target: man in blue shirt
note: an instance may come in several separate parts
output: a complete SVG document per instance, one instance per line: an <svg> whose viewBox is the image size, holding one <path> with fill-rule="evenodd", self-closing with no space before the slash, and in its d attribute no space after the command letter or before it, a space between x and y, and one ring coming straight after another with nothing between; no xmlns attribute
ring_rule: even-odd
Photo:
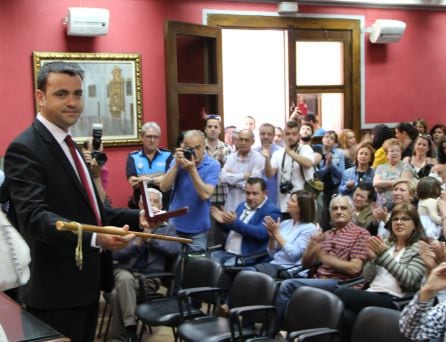
<svg viewBox="0 0 446 342"><path fill-rule="evenodd" d="M170 168L161 181L160 187L163 192L172 189L171 201L169 210L175 210L186 206L189 207L189 212L185 215L170 219L175 226L178 236L194 240L188 247L188 252L204 251L207 247L207 231L211 228L210 217L210 199L218 182L220 171L220 163L208 156L205 151L205 137L203 132L196 130L190 130L185 133L181 147L176 149L175 158L171 163Z"/></svg>
<svg viewBox="0 0 446 342"><path fill-rule="evenodd" d="M126 174L129 182L133 189L133 200L131 206L137 209L137 204L140 197L139 185L141 181L146 181L149 187L159 189L159 185L162 178L166 172L173 157L170 151L158 148L161 135L161 130L159 125L154 122L146 122L141 129L141 137L143 144L142 149L130 153L127 159L126 168ZM165 193L163 197L163 205L167 208L169 201L169 193Z"/></svg>

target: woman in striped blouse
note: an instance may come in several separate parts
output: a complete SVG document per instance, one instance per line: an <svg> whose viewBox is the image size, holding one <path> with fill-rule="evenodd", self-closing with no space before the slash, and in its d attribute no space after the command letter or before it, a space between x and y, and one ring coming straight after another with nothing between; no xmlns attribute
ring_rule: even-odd
<svg viewBox="0 0 446 342"><path fill-rule="evenodd" d="M416 208L410 204L398 204L391 213L391 230L389 239L386 241L376 236L370 237L368 243L369 260L365 266L363 273L366 290L342 287L335 292L343 301L345 306L342 330L345 340L348 341L357 314L364 308L370 306L393 307L393 300L414 292L418 290L425 272L425 266L419 252L418 240L425 238L424 231Z"/></svg>

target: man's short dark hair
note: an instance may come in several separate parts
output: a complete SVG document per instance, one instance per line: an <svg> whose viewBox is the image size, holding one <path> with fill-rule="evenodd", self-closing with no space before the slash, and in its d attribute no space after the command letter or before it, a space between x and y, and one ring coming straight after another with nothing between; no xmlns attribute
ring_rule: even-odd
<svg viewBox="0 0 446 342"><path fill-rule="evenodd" d="M285 129L288 129L299 128L299 127L298 123L294 120L290 120L286 122Z"/></svg>
<svg viewBox="0 0 446 342"><path fill-rule="evenodd" d="M266 183L264 179L259 177L250 177L246 180L246 184L252 185L256 184L260 184L262 192L264 192L266 189Z"/></svg>
<svg viewBox="0 0 446 342"><path fill-rule="evenodd" d="M367 182L359 182L357 189L358 189L369 192L368 193L367 198L368 202L374 201L376 196L376 193L374 188L372 184Z"/></svg>
<svg viewBox="0 0 446 342"><path fill-rule="evenodd" d="M417 129L409 122L400 122L395 128L400 132L406 132L409 137L413 140L415 140L419 133Z"/></svg>
<svg viewBox="0 0 446 342"><path fill-rule="evenodd" d="M71 76L75 76L78 75L83 81L84 77L84 71L80 68L79 64L75 63L59 61L54 61L56 62L52 62L44 63L40 69L37 78L37 88L45 93L47 80L50 73L58 73L67 74Z"/></svg>

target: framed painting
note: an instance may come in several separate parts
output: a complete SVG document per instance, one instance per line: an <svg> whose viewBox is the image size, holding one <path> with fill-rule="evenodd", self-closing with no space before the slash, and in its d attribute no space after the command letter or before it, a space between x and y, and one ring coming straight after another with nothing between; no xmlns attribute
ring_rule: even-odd
<svg viewBox="0 0 446 342"><path fill-rule="evenodd" d="M102 141L105 146L137 145L141 143L140 132L142 125L141 54L109 53L83 53L61 52L33 52L33 62L35 86L38 72L43 64L54 61L64 61L76 63L85 71L83 86L84 110L76 125L72 126L72 134L77 143L81 143L92 136L92 126L99 123L103 125L103 132Z"/></svg>

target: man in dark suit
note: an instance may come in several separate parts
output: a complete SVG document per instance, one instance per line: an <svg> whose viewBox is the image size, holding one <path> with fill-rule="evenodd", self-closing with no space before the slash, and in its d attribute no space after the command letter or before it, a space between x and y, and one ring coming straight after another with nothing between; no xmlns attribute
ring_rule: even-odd
<svg viewBox="0 0 446 342"><path fill-rule="evenodd" d="M227 266L233 266L238 255L245 256L258 253L265 252L269 238L269 234L263 223L266 216L270 216L277 220L281 215L280 211L272 201L268 199L265 179L258 177L251 177L246 180L245 189L246 200L239 204L234 212L223 211L213 205L210 212L217 222L219 227L226 233L224 248L211 253L211 258ZM258 257L260 258L250 260L249 265L261 262L266 262L265 257Z"/></svg>
<svg viewBox="0 0 446 342"><path fill-rule="evenodd" d="M81 159L79 151L69 147L70 143L66 139L70 132L70 127L76 123L83 110L83 96L82 92L83 72L77 64L60 62L45 63L39 72L35 97L40 111L32 125L17 137L8 147L5 157L5 182L2 188L2 199L10 199L9 217L25 238L30 247L32 260L30 281L20 291L21 299L29 311L74 341L84 342L93 341L97 318L98 300L101 287L108 290L112 289L112 264L110 250L123 249L134 235L120 236L83 232L80 244L76 233L56 231L55 221L74 221L85 224L106 226L111 225L135 229L149 227L139 210L113 209L102 205L85 163ZM77 245L81 247L82 253L74 253Z"/></svg>

